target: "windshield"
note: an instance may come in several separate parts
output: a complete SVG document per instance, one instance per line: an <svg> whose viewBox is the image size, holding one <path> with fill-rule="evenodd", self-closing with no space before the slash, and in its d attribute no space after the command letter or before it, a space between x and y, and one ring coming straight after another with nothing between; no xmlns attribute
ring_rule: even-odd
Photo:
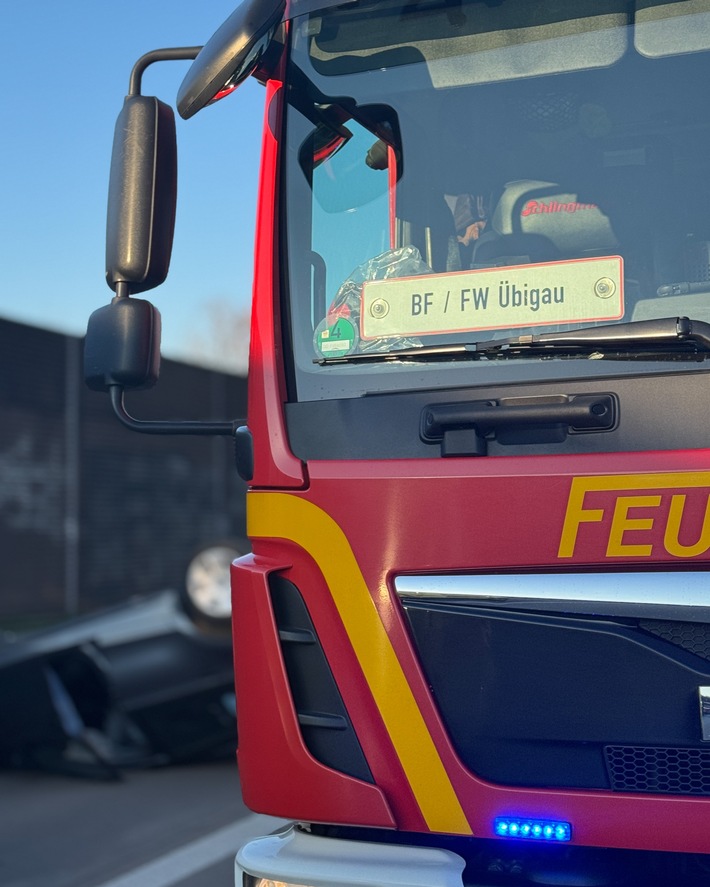
<svg viewBox="0 0 710 887"><path fill-rule="evenodd" d="M490 349L493 340L681 316L710 322L710 102L703 87L710 73L710 4L704 0L664 3L647 0L583 0L579 2L391 2L349 4L299 17L292 21L285 180L289 316L298 397L351 385L353 392L437 384L429 376L448 372L442 364L461 347L486 341L486 352L467 347L466 381L512 378L509 373L546 375L599 371L559 341L554 352L532 358L516 350ZM593 354L616 361L629 358L616 337L614 349Z"/></svg>

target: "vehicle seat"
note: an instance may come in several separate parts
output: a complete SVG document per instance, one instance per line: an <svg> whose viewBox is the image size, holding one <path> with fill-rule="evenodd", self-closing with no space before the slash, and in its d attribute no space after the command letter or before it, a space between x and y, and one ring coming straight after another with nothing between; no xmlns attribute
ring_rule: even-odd
<svg viewBox="0 0 710 887"><path fill-rule="evenodd" d="M558 184L531 180L521 180L507 184L493 212L486 231L474 244L470 267L477 268L503 265L554 261L560 259L604 255L618 250L618 243L608 218L596 204L579 200L578 194L562 190Z"/></svg>

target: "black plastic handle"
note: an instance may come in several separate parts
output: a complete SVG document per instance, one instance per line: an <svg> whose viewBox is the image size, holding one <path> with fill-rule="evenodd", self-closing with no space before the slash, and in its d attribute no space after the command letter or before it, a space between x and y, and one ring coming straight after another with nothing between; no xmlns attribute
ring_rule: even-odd
<svg viewBox="0 0 710 887"><path fill-rule="evenodd" d="M494 400L437 404L426 406L422 413L421 436L426 443L442 443L442 455L485 455L487 451L486 437L505 430L530 427L560 427L564 432L612 430L616 422L616 400L612 394L562 396L555 398L526 399L526 403L507 403ZM466 442L464 452L460 452L462 440Z"/></svg>

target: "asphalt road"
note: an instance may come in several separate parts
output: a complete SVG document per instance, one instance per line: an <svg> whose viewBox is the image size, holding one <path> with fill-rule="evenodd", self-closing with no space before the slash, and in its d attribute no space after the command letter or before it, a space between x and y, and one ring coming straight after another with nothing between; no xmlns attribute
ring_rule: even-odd
<svg viewBox="0 0 710 887"><path fill-rule="evenodd" d="M250 813L242 802L236 765L230 761L141 771L128 771L121 782L101 782L33 772L0 771L0 886L5 887L233 887L233 861L237 848L251 837L269 832L280 825L280 821Z"/></svg>

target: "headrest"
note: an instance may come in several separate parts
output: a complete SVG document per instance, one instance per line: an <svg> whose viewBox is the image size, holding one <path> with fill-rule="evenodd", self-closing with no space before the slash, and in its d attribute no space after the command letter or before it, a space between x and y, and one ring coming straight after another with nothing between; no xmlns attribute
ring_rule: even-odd
<svg viewBox="0 0 710 887"><path fill-rule="evenodd" d="M521 180L507 184L493 214L490 227L500 235L521 234L542 235L552 242L562 255L571 255L581 252L595 252L617 249L618 243L608 218L595 203L579 201L577 194L561 191L560 186L553 183L529 180Z"/></svg>

